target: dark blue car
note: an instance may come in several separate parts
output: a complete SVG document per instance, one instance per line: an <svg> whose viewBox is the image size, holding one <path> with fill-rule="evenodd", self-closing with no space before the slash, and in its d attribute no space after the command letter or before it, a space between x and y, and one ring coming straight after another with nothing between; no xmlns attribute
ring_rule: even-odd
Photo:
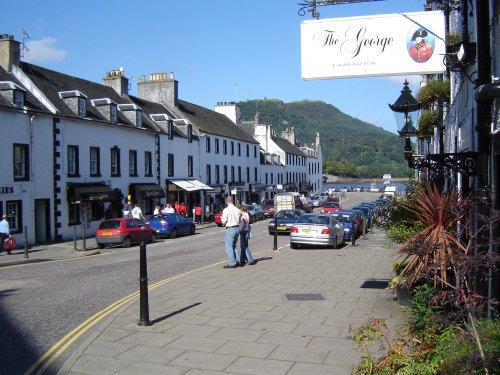
<svg viewBox="0 0 500 375"><path fill-rule="evenodd" d="M155 230L157 236L163 236L173 238L175 238L179 235L191 234L195 234L195 223L188 219L184 216L176 213L169 213L165 214L152 215L148 218L147 223L151 229Z"/></svg>
<svg viewBox="0 0 500 375"><path fill-rule="evenodd" d="M268 228L269 234L273 235L275 233L285 233L289 234L292 226L293 226L299 217L306 213L302 210L281 210L276 214L274 218L270 219L268 223Z"/></svg>
<svg viewBox="0 0 500 375"><path fill-rule="evenodd" d="M344 228L345 238L346 240L350 241L354 232L355 238L359 237L359 233L356 222L356 218L357 216L354 210L342 210L335 212L333 212L329 215L336 217L339 222L343 224Z"/></svg>
<svg viewBox="0 0 500 375"><path fill-rule="evenodd" d="M370 228L370 224L372 221L372 208L368 206L356 206L351 208L353 209L351 210L357 210L363 212L364 216L365 215L367 226L367 228Z"/></svg>

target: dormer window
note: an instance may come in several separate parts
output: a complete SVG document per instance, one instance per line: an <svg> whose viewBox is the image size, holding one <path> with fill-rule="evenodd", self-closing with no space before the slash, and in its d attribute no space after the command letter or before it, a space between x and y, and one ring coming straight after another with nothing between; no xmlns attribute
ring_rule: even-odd
<svg viewBox="0 0 500 375"><path fill-rule="evenodd" d="M25 103L25 90L18 85L11 81L0 81L0 95L6 99L10 103L14 106L19 109L24 109Z"/></svg>
<svg viewBox="0 0 500 375"><path fill-rule="evenodd" d="M105 120L117 125L118 120L117 111L117 106L115 102L108 98L103 98L101 99L95 99L91 100L92 105L94 106L105 119Z"/></svg>
<svg viewBox="0 0 500 375"><path fill-rule="evenodd" d="M117 112L117 107L114 103L110 105L110 121L114 124L116 124L118 119Z"/></svg>
<svg viewBox="0 0 500 375"><path fill-rule="evenodd" d="M131 124L133 124L135 127L142 128L142 110L137 105L133 104L120 104L119 103L118 108Z"/></svg>
<svg viewBox="0 0 500 375"><path fill-rule="evenodd" d="M24 106L25 98L25 94L23 91L19 90L14 90L13 95L13 103L17 108L22 109Z"/></svg>
<svg viewBox="0 0 500 375"><path fill-rule="evenodd" d="M59 92L59 96L70 109L76 115L81 118L87 118L87 98L84 94L77 90L73 90L71 91L67 91Z"/></svg>
<svg viewBox="0 0 500 375"><path fill-rule="evenodd" d="M142 126L142 111L138 110L136 112L136 127L141 128Z"/></svg>
<svg viewBox="0 0 500 375"><path fill-rule="evenodd" d="M192 125L190 123L187 128L187 132L188 142L191 143L192 143L193 131Z"/></svg>

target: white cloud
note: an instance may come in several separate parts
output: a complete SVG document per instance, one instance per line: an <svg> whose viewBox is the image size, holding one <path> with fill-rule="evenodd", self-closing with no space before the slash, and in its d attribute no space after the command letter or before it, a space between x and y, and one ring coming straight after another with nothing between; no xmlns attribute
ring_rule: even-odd
<svg viewBox="0 0 500 375"><path fill-rule="evenodd" d="M56 48L55 44L56 45L58 41L57 39L50 37L45 37L40 40L36 41L28 41L26 44L29 50L25 52L25 57L26 61L56 61L63 60L67 57L67 53L65 50Z"/></svg>

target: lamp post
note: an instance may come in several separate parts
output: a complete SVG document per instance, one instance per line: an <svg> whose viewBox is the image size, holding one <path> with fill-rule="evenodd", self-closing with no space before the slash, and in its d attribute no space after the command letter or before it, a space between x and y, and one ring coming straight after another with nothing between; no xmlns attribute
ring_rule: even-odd
<svg viewBox="0 0 500 375"><path fill-rule="evenodd" d="M400 137L405 137L405 144L404 148L405 158L408 162L409 166L413 168L413 152L410 138L416 136L416 129L414 125L414 119L418 118L418 113L421 108L421 104L412 95L411 90L408 86L409 84L405 78L404 86L399 97L393 104L389 104L390 109L394 112L398 127L398 132ZM415 116L413 116L413 112L417 112Z"/></svg>

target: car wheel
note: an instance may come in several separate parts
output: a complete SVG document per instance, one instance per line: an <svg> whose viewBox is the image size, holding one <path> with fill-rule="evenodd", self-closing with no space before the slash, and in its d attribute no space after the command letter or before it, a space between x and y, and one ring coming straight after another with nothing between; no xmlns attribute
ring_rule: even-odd
<svg viewBox="0 0 500 375"><path fill-rule="evenodd" d="M177 230L174 228L171 233L170 236L171 239L173 239L177 238Z"/></svg>
<svg viewBox="0 0 500 375"><path fill-rule="evenodd" d="M156 234L154 232L151 236L149 243L155 243L157 240Z"/></svg>
<svg viewBox="0 0 500 375"><path fill-rule="evenodd" d="M342 240L342 246L345 246L346 244L346 242L345 233Z"/></svg>
<svg viewBox="0 0 500 375"><path fill-rule="evenodd" d="M122 245L125 248L129 248L131 246L131 242L130 237L127 237L123 240Z"/></svg>
<svg viewBox="0 0 500 375"><path fill-rule="evenodd" d="M189 234L192 235L196 234L195 233L195 226L193 225L190 230Z"/></svg>
<svg viewBox="0 0 500 375"><path fill-rule="evenodd" d="M292 242L290 242L290 248L293 249L297 249L298 247L298 245Z"/></svg>
<svg viewBox="0 0 500 375"><path fill-rule="evenodd" d="M105 244L103 244L100 243L98 244L97 245L99 249L104 249L105 248Z"/></svg>
<svg viewBox="0 0 500 375"><path fill-rule="evenodd" d="M337 237L335 237L333 241L333 249L337 249L338 246L337 241Z"/></svg>
<svg viewBox="0 0 500 375"><path fill-rule="evenodd" d="M269 235L273 235L274 233L275 232L269 231Z"/></svg>

